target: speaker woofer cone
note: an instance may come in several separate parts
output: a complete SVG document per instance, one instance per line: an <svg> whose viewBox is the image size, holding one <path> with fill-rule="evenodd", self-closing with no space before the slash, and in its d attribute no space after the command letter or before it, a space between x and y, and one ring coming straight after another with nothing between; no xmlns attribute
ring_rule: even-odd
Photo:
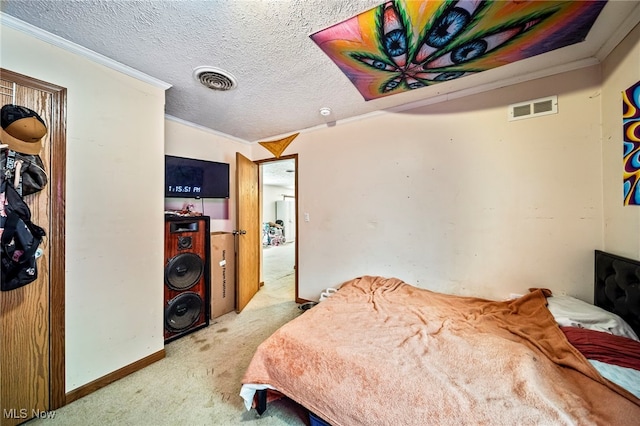
<svg viewBox="0 0 640 426"><path fill-rule="evenodd" d="M179 332L187 330L196 323L202 311L203 305L203 300L197 293L191 292L186 292L177 296L170 301L165 309L165 328L172 332Z"/></svg>
<svg viewBox="0 0 640 426"><path fill-rule="evenodd" d="M165 268L165 282L168 287L174 290L181 291L186 290L194 286L200 279L204 271L204 263L200 257L193 253L182 253L170 259Z"/></svg>

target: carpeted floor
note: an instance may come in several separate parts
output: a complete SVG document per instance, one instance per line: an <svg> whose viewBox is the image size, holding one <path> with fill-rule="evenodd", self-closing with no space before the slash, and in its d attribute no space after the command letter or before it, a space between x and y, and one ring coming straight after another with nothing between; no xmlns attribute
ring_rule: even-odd
<svg viewBox="0 0 640 426"><path fill-rule="evenodd" d="M247 412L239 393L243 374L257 346L277 328L302 313L294 299L293 243L264 249L264 286L240 314L233 312L212 320L209 327L185 336L166 345L166 358L57 410L53 419L37 419L27 422L29 426L42 425L137 425L145 426L182 425L233 425L252 424L256 426L309 425L307 410L286 399L269 404L267 411L259 418L254 410Z"/></svg>

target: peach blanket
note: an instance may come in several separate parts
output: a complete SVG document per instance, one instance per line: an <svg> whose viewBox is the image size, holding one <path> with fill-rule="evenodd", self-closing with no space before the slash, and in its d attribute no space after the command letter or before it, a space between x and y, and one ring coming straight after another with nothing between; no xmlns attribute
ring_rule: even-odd
<svg viewBox="0 0 640 426"><path fill-rule="evenodd" d="M613 425L638 424L640 417L640 399L602 378L586 359L568 342L546 307L546 297L540 289L512 301L495 301L441 294L409 285L397 279L365 276L344 283L336 294L282 327L260 345L243 378L243 384L268 384L335 426L372 425L489 425L535 425L582 424Z"/></svg>

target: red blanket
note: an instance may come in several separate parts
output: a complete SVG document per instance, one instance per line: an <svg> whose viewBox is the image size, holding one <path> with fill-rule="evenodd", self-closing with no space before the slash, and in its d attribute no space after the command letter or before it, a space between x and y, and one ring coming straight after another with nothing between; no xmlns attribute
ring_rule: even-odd
<svg viewBox="0 0 640 426"><path fill-rule="evenodd" d="M259 347L244 376L243 383L269 384L335 426L343 425L512 424L636 424L640 416L640 401L631 394L602 378L586 359L568 342L546 307L546 298L539 289L513 301L502 302L440 294L411 286L399 280L376 277L361 277L345 283L337 293L279 329Z"/></svg>
<svg viewBox="0 0 640 426"><path fill-rule="evenodd" d="M561 327L561 329L571 344L583 354L585 358L599 361L618 366L640 370L640 342L627 338L603 332L575 327Z"/></svg>

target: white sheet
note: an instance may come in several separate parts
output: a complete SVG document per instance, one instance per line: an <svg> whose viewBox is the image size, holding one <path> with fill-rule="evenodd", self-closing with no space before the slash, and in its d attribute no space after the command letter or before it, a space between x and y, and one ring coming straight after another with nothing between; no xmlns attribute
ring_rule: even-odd
<svg viewBox="0 0 640 426"><path fill-rule="evenodd" d="M245 384L241 386L240 396L243 398L245 406L248 411L251 410L254 397L257 390L261 390L268 389L277 390L273 386L261 384Z"/></svg>

